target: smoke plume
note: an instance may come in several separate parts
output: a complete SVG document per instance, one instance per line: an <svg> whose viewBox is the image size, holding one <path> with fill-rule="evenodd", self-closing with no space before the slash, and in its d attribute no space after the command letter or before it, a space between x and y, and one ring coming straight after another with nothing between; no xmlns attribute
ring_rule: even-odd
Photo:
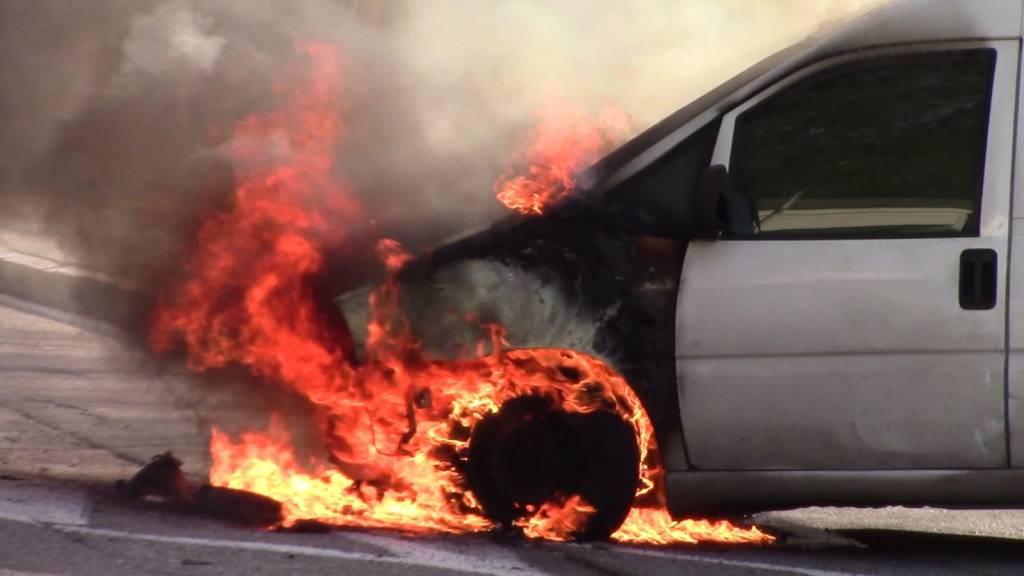
<svg viewBox="0 0 1024 576"><path fill-rule="evenodd" d="M227 203L234 175L223 153L237 121L272 106L298 42L328 42L341 46L346 59L345 103L348 109L336 169L367 208L367 222L338 222L338 227L396 235L415 247L490 220L503 213L491 190L492 182L536 109L554 97L589 106L615 104L630 115L640 130L767 54L877 4L878 0L742 0L505 2L338 0L105 0L93 2L0 2L0 229L33 230L54 239L69 259L80 265L151 289L163 280L205 214Z"/></svg>

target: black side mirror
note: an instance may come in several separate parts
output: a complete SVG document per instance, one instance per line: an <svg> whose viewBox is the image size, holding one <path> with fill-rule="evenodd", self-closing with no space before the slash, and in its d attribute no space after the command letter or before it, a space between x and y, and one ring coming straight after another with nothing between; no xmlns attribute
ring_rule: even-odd
<svg viewBox="0 0 1024 576"><path fill-rule="evenodd" d="M701 176L696 192L693 214L693 238L702 240L717 239L722 229L719 217L719 206L722 198L730 192L729 176L726 167L722 165L712 165L707 168Z"/></svg>
<svg viewBox="0 0 1024 576"><path fill-rule="evenodd" d="M704 239L718 239L723 232L731 236L752 236L758 226L756 212L747 198L733 190L727 168L723 165L711 165L703 173L698 189L695 217L695 238Z"/></svg>

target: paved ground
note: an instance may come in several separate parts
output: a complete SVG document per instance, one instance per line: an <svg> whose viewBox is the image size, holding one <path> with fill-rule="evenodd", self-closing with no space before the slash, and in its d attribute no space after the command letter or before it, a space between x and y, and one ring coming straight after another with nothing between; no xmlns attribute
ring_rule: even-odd
<svg viewBox="0 0 1024 576"><path fill-rule="evenodd" d="M173 367L158 369L147 358L120 345L102 327L79 318L0 296L0 574L271 574L282 573L611 575L652 574L793 574L811 576L872 574L1017 574L1024 572L1024 512L992 511L806 509L758 516L758 523L788 535L783 545L767 548L648 548L611 545L577 545L495 540L486 536L408 538L393 534L340 531L328 534L267 533L115 499L109 489L111 481L129 475L152 455L170 448L186 462L186 471L200 475L207 464L203 428L195 409L210 417L235 417L240 409L232 395L197 395L193 377Z"/></svg>

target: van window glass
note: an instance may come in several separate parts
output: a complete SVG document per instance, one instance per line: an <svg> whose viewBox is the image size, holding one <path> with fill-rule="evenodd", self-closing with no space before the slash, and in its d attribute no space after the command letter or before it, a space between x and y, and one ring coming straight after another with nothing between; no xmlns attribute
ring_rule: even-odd
<svg viewBox="0 0 1024 576"><path fill-rule="evenodd" d="M798 83L769 98L737 117L730 169L733 189L749 200L756 215L753 236L768 238L864 238L977 235L989 110L996 55L995 50L984 49L878 58L838 67Z"/></svg>

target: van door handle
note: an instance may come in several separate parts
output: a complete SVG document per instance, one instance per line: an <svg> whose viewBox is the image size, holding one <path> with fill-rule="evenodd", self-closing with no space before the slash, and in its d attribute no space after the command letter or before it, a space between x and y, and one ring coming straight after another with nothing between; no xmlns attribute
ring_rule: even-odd
<svg viewBox="0 0 1024 576"><path fill-rule="evenodd" d="M997 297L997 254L995 250L989 249L967 249L962 252L960 257L959 286L959 304L965 310L989 310L995 308Z"/></svg>

